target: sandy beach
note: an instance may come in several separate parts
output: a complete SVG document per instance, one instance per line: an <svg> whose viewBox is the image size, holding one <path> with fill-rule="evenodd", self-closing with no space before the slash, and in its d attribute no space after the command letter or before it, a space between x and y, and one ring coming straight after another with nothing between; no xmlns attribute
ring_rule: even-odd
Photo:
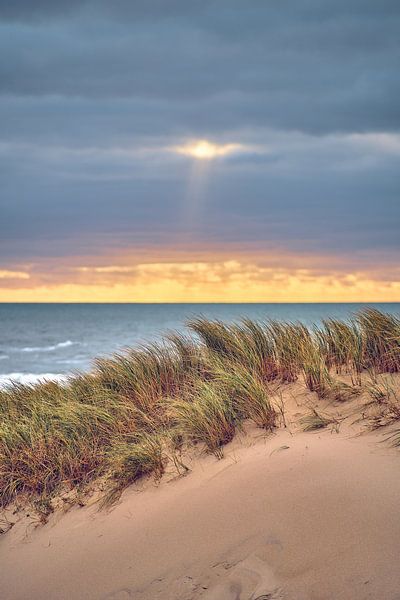
<svg viewBox="0 0 400 600"><path fill-rule="evenodd" d="M400 598L400 573L398 566L400 547L400 521L398 517L398 499L400 495L399 452L382 442L386 434L362 432L355 416L362 403L359 398L343 406L333 405L325 407L334 415L345 417L340 426L312 432L301 432L295 425L312 397L303 391L302 401L295 399L296 385L287 387L287 428L266 436L250 424L226 447L223 460L199 453L187 458L191 471L184 477L179 477L169 468L158 485L151 479L143 480L128 489L115 507L101 511L92 497L84 507L73 507L67 512L55 511L46 525L38 525L33 516L22 515L11 530L0 538L0 587L2 600L107 600L151 600L156 598L172 600L243 600L268 599L307 600L363 600L370 599L394 600Z"/></svg>

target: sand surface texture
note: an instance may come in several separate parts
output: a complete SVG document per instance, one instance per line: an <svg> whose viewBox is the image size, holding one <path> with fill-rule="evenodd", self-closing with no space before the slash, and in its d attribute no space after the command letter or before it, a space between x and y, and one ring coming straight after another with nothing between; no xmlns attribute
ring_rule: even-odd
<svg viewBox="0 0 400 600"><path fill-rule="evenodd" d="M212 455L198 458L192 472L183 478L164 477L159 485L147 481L126 491L118 505L108 512L100 512L95 504L52 515L48 525L35 527L22 520L0 539L0 597L4 600L126 600L168 600L253 600L257 599L324 600L400 600L400 523L398 507L400 495L400 453L379 442L383 436L375 434L357 436L343 427L339 433L329 431L291 434L284 430L266 438L255 428L226 447L224 459L217 461Z"/></svg>

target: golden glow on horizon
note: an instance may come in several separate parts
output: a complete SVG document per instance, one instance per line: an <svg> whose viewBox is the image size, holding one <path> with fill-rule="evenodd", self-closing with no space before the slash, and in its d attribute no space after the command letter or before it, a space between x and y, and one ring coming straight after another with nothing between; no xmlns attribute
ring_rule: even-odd
<svg viewBox="0 0 400 600"><path fill-rule="evenodd" d="M177 153L192 157L199 160L210 160L233 153L243 148L243 146L239 144L218 144L212 143L207 140L199 140L183 146L178 146L174 148Z"/></svg>
<svg viewBox="0 0 400 600"><path fill-rule="evenodd" d="M114 264L110 266L81 266L67 269L50 283L48 274L31 282L23 282L6 285L6 279L0 285L0 301L7 302L293 302L396 302L400 300L400 282L376 278L373 273L361 272L352 273L332 272L300 268L259 266L254 262L235 260L221 260L217 262L207 261L188 262L144 263L129 266Z"/></svg>

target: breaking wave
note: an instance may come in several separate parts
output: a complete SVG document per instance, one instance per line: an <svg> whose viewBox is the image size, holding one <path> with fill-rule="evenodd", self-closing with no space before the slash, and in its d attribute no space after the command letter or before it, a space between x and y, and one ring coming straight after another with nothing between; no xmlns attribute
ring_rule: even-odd
<svg viewBox="0 0 400 600"><path fill-rule="evenodd" d="M65 348L80 343L78 342L74 342L70 340L66 340L68 341L58 343L54 345L45 346L39 347L25 347L20 350L23 352L49 352L54 351L61 348Z"/></svg>
<svg viewBox="0 0 400 600"><path fill-rule="evenodd" d="M43 381L56 381L61 382L67 380L67 375L63 374L49 373L43 373L39 374L14 372L15 373L0 374L0 388L6 387L13 383L30 384L34 384Z"/></svg>

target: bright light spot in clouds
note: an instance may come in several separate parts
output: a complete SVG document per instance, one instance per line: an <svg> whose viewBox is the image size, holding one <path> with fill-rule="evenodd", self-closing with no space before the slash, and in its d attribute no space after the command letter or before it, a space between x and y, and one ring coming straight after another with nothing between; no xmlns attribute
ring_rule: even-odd
<svg viewBox="0 0 400 600"><path fill-rule="evenodd" d="M172 150L180 154L193 157L193 158L201 160L210 160L238 152L248 150L245 146L236 143L226 144L218 144L210 142L207 140L197 140L186 145L173 147Z"/></svg>

